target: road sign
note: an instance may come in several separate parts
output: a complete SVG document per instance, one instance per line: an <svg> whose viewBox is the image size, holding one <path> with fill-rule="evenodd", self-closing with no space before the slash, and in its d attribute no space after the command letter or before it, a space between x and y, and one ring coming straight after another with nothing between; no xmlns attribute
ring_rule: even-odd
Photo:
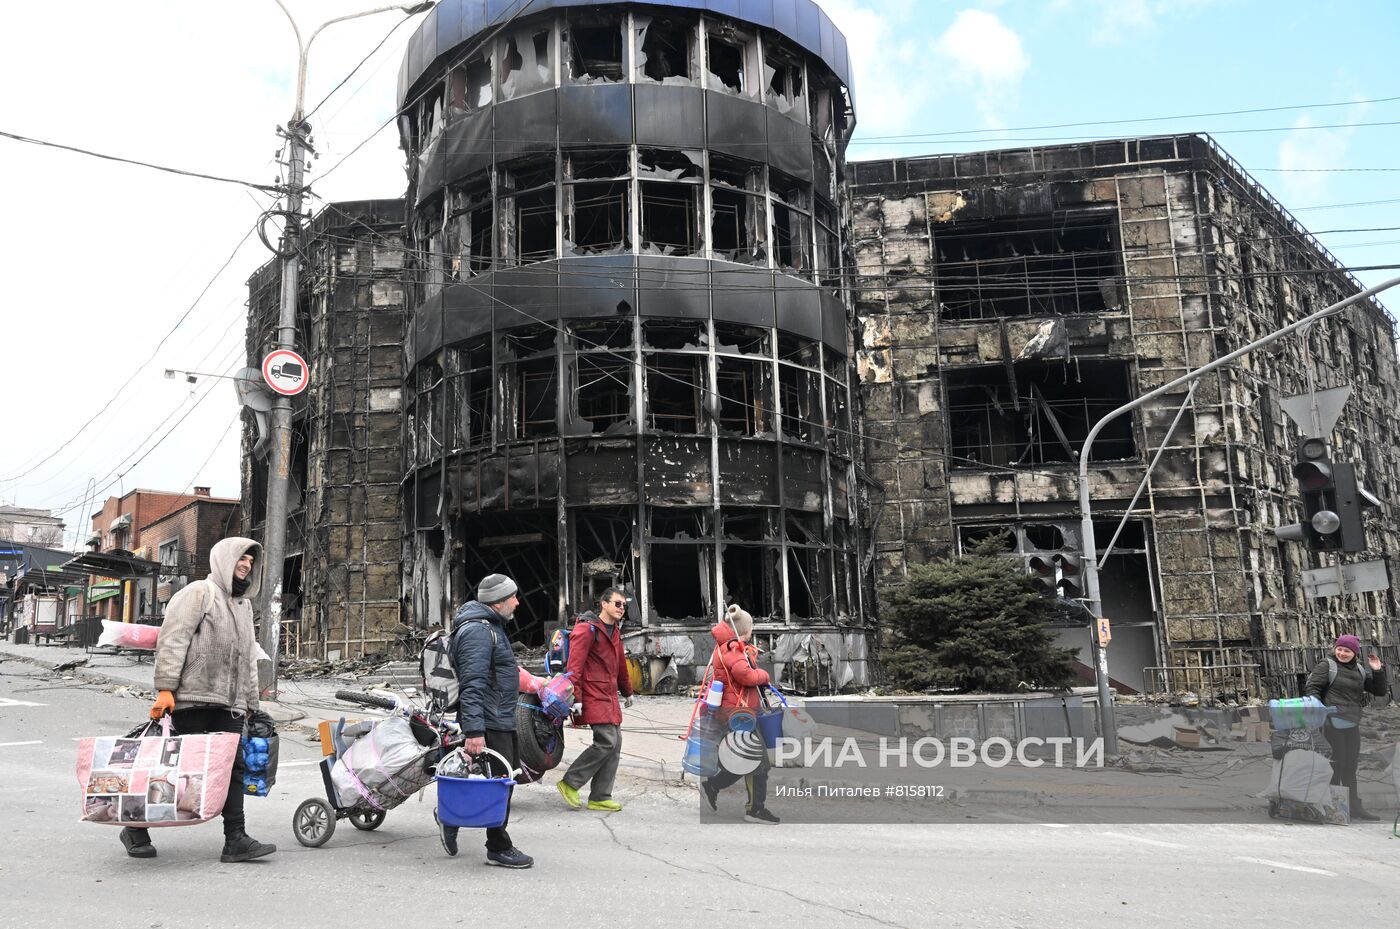
<svg viewBox="0 0 1400 929"><path fill-rule="evenodd" d="M1390 586L1385 561L1371 561L1305 570L1302 574L1302 582L1306 595L1317 598L1353 593L1386 590Z"/></svg>
<svg viewBox="0 0 1400 929"><path fill-rule="evenodd" d="M1096 620L1096 628L1098 643L1101 648L1107 646L1111 640L1111 627L1110 620L1106 617L1101 617Z"/></svg>
<svg viewBox="0 0 1400 929"><path fill-rule="evenodd" d="M264 359L262 365L262 373L264 380L273 391L284 396L294 396L304 391L309 383L310 370L306 362L299 354L291 350L279 349L268 354Z"/></svg>
<svg viewBox="0 0 1400 929"><path fill-rule="evenodd" d="M1281 405L1285 413L1296 423L1304 435L1310 437L1324 437L1330 435L1343 410L1352 390L1349 385L1281 399Z"/></svg>

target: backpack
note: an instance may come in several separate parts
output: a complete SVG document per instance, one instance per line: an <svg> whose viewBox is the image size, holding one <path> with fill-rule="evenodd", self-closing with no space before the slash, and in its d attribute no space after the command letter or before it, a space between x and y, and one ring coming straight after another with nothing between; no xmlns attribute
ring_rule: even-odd
<svg viewBox="0 0 1400 929"><path fill-rule="evenodd" d="M571 628L562 626L555 629L551 635L549 641L548 649L545 656L545 670L548 675L564 673L567 669L570 648ZM592 622L586 622L594 632L595 640L598 632L597 626ZM574 622L585 621L581 615Z"/></svg>
<svg viewBox="0 0 1400 929"><path fill-rule="evenodd" d="M441 629L436 630L427 637L420 653L420 669L424 691L433 706L441 713L455 712L459 707L460 687L455 665L455 636L470 623L475 622L490 626L490 622L483 617L461 621L451 633ZM496 634L493 628L490 662L493 666L496 643Z"/></svg>
<svg viewBox="0 0 1400 929"><path fill-rule="evenodd" d="M1358 667L1362 673L1362 682L1363 690L1361 706L1369 706L1372 701L1372 695L1366 688L1369 681L1372 676L1372 672L1369 666L1358 655L1356 660ZM1335 658L1329 655L1326 659L1328 666L1328 688L1334 682L1339 672L1339 665ZM1323 695L1325 703L1326 691Z"/></svg>

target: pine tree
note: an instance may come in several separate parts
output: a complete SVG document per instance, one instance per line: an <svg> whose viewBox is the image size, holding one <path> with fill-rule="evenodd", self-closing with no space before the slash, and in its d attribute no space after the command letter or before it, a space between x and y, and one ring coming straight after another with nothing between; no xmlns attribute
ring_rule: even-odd
<svg viewBox="0 0 1400 929"><path fill-rule="evenodd" d="M1021 571L1018 561L1000 556L1002 548L997 540L988 540L964 556L913 569L906 583L892 593L888 613L894 638L882 661L892 686L917 692L932 687L950 687L962 691L1008 692L1020 689L1023 683L1037 690L1063 689L1072 681L1075 650L1055 647L1047 624L1062 615L1062 607L1036 590L1031 577Z"/></svg>

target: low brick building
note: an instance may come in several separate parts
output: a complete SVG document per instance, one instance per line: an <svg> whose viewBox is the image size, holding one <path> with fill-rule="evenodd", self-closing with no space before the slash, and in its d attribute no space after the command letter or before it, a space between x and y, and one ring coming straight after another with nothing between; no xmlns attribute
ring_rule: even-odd
<svg viewBox="0 0 1400 929"><path fill-rule="evenodd" d="M162 614L171 597L189 582L206 578L209 572L209 553L215 543L228 536L239 534L241 527L240 501L236 498L213 498L208 487L195 487L195 499L142 527L141 546L137 556L161 562L163 568L156 587L155 599Z"/></svg>

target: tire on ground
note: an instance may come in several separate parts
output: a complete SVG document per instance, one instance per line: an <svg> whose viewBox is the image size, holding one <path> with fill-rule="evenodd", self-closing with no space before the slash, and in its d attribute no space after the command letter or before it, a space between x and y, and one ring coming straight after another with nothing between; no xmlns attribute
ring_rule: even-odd
<svg viewBox="0 0 1400 929"><path fill-rule="evenodd" d="M564 739L562 727L554 726L540 710L540 703L537 695L521 693L518 697L517 714L517 741L519 760L522 770L517 780L522 783L531 783L541 778L542 774L558 766L562 759L564 751Z"/></svg>

